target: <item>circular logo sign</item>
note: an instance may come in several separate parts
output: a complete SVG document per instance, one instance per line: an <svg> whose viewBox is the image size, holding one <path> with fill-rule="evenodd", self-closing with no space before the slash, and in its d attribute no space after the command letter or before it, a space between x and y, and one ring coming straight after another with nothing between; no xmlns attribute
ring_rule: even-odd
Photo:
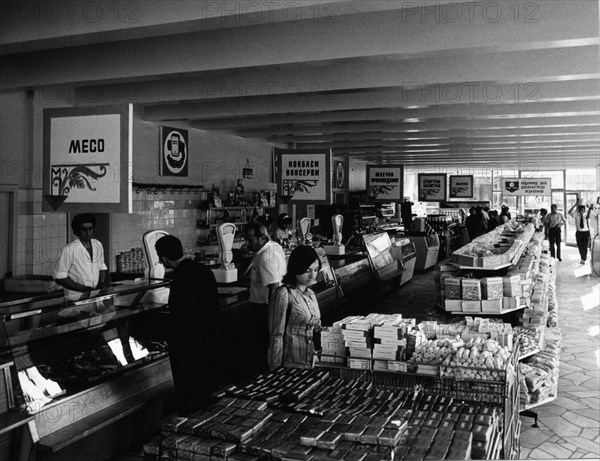
<svg viewBox="0 0 600 461"><path fill-rule="evenodd" d="M184 137L178 131L172 131L165 137L163 149L164 160L166 165L170 172L177 174L183 170L187 161L187 146Z"/></svg>

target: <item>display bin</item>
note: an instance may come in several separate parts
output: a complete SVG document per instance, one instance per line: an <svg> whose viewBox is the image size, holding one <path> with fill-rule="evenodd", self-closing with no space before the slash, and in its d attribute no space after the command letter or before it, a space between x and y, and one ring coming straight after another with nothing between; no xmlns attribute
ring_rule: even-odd
<svg viewBox="0 0 600 461"><path fill-rule="evenodd" d="M318 366L329 371L330 375L346 380L361 381L367 382L379 387L409 390L421 390L431 393L448 396L466 403L479 404L483 403L498 408L502 411L502 434L500 447L496 450L492 450L487 454L486 459L517 459L520 451L519 433L520 429L519 411L518 346L511 354L511 358L506 370L498 380L493 381L458 379L451 377L432 376L414 373L376 371L352 369L319 361Z"/></svg>

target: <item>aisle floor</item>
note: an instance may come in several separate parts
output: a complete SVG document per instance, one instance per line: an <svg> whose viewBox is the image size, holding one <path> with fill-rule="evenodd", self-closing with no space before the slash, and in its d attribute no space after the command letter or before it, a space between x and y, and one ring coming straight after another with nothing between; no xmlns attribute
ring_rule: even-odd
<svg viewBox="0 0 600 461"><path fill-rule="evenodd" d="M600 278L590 276L590 265L582 266L577 248L564 246L562 262L557 262L557 289L559 324L563 338L562 343L558 396L556 400L536 408L539 417L538 428L533 428L533 418L521 417L521 459L600 459L600 345L599 341L600 327ZM432 270L416 273L412 281L403 286L393 295L369 308L371 312L389 313L402 312L404 316L423 320L446 316L435 306L438 302Z"/></svg>

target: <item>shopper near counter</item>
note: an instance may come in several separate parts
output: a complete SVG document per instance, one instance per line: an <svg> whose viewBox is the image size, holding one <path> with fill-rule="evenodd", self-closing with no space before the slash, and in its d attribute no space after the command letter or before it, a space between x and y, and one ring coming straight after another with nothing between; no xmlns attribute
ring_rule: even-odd
<svg viewBox="0 0 600 461"><path fill-rule="evenodd" d="M213 272L207 267L184 256L182 242L176 237L169 234L160 238L154 246L160 261L166 268L173 269L168 303L170 322L168 334L169 355L173 377L178 412L182 416L188 415L198 410L207 400L209 395L221 385L221 369L223 365L219 360L222 349L223 321L218 299L217 285Z"/></svg>
<svg viewBox="0 0 600 461"><path fill-rule="evenodd" d="M539 209L539 214L538 229L540 230L544 229L544 235L547 240L548 237L548 232L547 228L544 223L546 217L548 213L548 210L544 208Z"/></svg>
<svg viewBox="0 0 600 461"><path fill-rule="evenodd" d="M250 290L249 302L251 307L247 321L247 333L248 337L246 342L249 347L245 349L245 353L249 354L249 360L243 365L250 366L250 372L266 371L267 365L264 357L269 344L268 327L268 311L269 301L274 290L279 287L286 272L286 262L283 248L278 243L271 240L266 227L259 223L253 222L244 227L246 246L255 253L251 263Z"/></svg>
<svg viewBox="0 0 600 461"><path fill-rule="evenodd" d="M588 248L590 244L590 229L588 223L588 219L589 211L580 198L571 208L567 213L575 220L576 232L575 234L577 246L581 257L580 264L584 265L586 263Z"/></svg>
<svg viewBox="0 0 600 461"><path fill-rule="evenodd" d="M561 229L565 222L563 215L557 211L557 204L551 204L551 212L547 214L544 220L544 224L548 230L548 234L551 257L556 257L558 261L562 261L561 256Z"/></svg>
<svg viewBox="0 0 600 461"><path fill-rule="evenodd" d="M283 280L283 285L276 290L269 305L269 324L270 342L268 352L268 363L271 370L280 366L299 368L312 368L315 352L320 347L315 340L319 333L321 325L321 316L315 293L309 286L316 284L316 279L321 267L321 262L316 252L311 246L301 245L294 249L290 255L286 274Z"/></svg>
<svg viewBox="0 0 600 461"><path fill-rule="evenodd" d="M289 228L292 223L291 217L286 213L282 213L278 215L277 220L276 226L272 234L273 240L280 244L282 244L286 240L290 239Z"/></svg>
<svg viewBox="0 0 600 461"><path fill-rule="evenodd" d="M89 292L95 289L105 288L107 271L107 267L104 261L104 251L101 242L93 238L96 219L94 215L87 213L77 215L72 219L71 227L76 239L63 248L54 275L55 282L65 288L65 297L80 296L82 292Z"/></svg>
<svg viewBox="0 0 600 461"><path fill-rule="evenodd" d="M509 221L510 221L511 217L511 215L508 206L502 204L501 208L501 212L498 218L498 224L504 224Z"/></svg>

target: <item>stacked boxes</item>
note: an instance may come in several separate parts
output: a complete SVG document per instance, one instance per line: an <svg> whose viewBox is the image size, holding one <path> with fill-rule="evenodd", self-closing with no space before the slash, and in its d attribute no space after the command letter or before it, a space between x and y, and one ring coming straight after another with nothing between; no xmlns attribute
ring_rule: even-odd
<svg viewBox="0 0 600 461"><path fill-rule="evenodd" d="M368 370L371 368L372 348L372 342L370 332L372 324L363 317L356 317L350 319L342 324L342 335L346 349L347 347L349 357L348 362L348 366L352 368Z"/></svg>
<svg viewBox="0 0 600 461"><path fill-rule="evenodd" d="M462 312L462 284L461 282L462 278L458 277L448 277L444 279L445 309L450 312Z"/></svg>
<svg viewBox="0 0 600 461"><path fill-rule="evenodd" d="M333 326L325 328L321 331L321 341L322 351L321 360L324 362L335 363L343 365L345 364L345 348L341 325L335 323Z"/></svg>
<svg viewBox="0 0 600 461"><path fill-rule="evenodd" d="M462 288L462 312L476 313L481 312L481 288L480 281L476 279L463 278L461 282Z"/></svg>
<svg viewBox="0 0 600 461"><path fill-rule="evenodd" d="M482 293L481 311L484 312L500 313L503 306L503 281L502 277L490 277L481 279Z"/></svg>
<svg viewBox="0 0 600 461"><path fill-rule="evenodd" d="M401 371L405 372L407 368L405 361L407 342L407 334L415 324L415 319L405 319L397 318L374 327L374 346L373 350L374 368L380 370Z"/></svg>

